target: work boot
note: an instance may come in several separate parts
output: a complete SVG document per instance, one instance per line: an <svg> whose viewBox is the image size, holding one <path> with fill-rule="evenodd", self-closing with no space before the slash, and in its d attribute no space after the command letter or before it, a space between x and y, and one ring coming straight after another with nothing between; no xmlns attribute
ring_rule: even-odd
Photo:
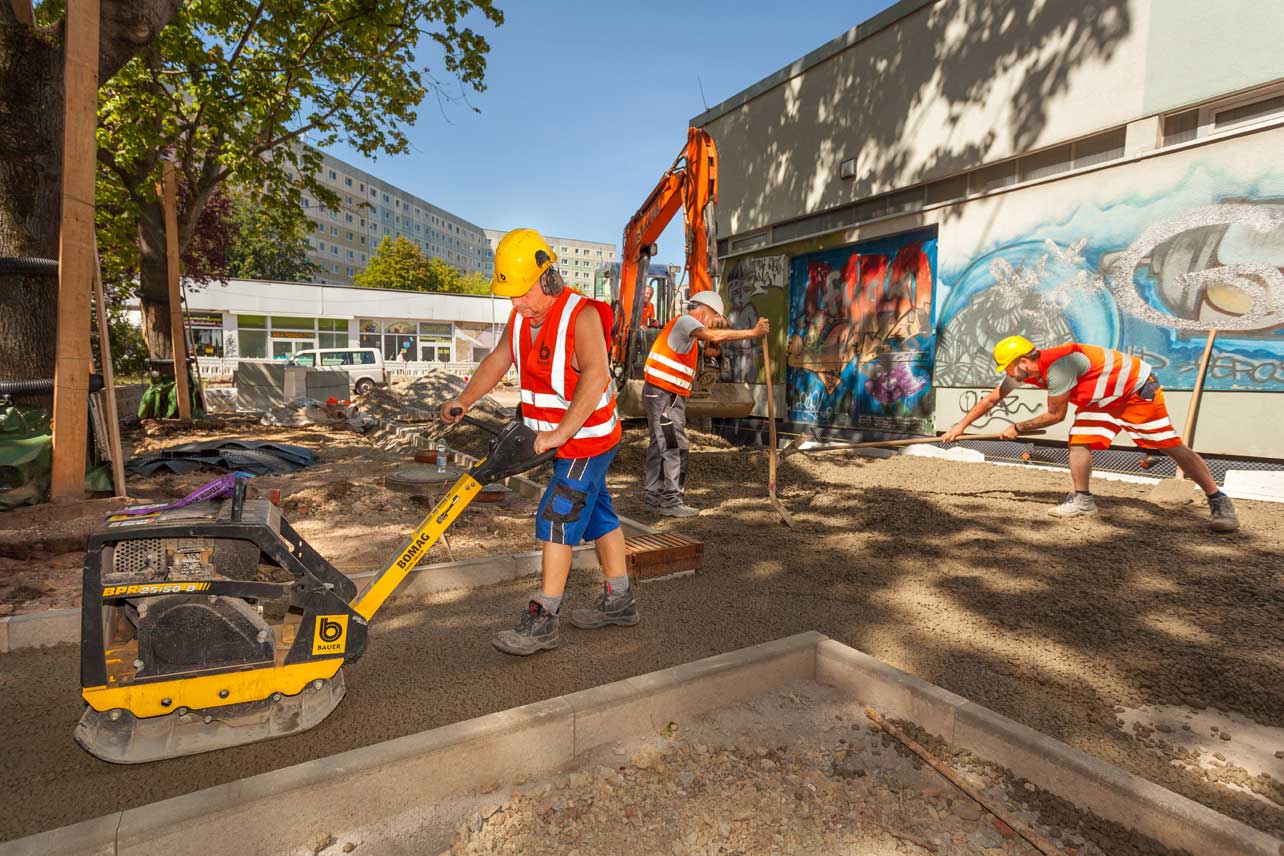
<svg viewBox="0 0 1284 856"><path fill-rule="evenodd" d="M492 644L501 652L518 656L526 656L542 650L556 648L560 645L558 615L547 611L541 603L531 600L515 629L502 631L492 640Z"/></svg>
<svg viewBox="0 0 1284 856"><path fill-rule="evenodd" d="M1221 496L1208 498L1211 511L1210 522L1210 528L1216 532L1231 532L1239 528L1239 523L1236 511L1230 496L1223 494Z"/></svg>
<svg viewBox="0 0 1284 856"><path fill-rule="evenodd" d="M1055 517L1068 518L1083 516L1096 516L1098 511L1094 498L1090 495L1084 495L1077 493L1070 493L1063 502L1049 510L1048 514Z"/></svg>
<svg viewBox="0 0 1284 856"><path fill-rule="evenodd" d="M571 624L581 629L593 629L611 625L631 626L637 624L640 618L631 588L623 592L613 592L608 584L604 584L603 591L593 607L573 610L570 617Z"/></svg>
<svg viewBox="0 0 1284 856"><path fill-rule="evenodd" d="M657 513L663 516L679 518L686 518L699 515L700 511L683 503L679 503L675 505L663 506L656 509Z"/></svg>

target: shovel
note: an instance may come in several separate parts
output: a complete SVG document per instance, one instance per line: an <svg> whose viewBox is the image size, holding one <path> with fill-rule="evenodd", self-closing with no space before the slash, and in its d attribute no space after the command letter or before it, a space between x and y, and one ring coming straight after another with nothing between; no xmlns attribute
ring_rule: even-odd
<svg viewBox="0 0 1284 856"><path fill-rule="evenodd" d="M795 524L790 515L776 495L777 461L777 443L774 400L772 381L772 371L767 340L765 336L762 341L763 360L767 391L767 401L769 432L769 469L768 488L769 498L784 523L794 529Z"/></svg>
<svg viewBox="0 0 1284 856"><path fill-rule="evenodd" d="M1183 441L1187 448L1193 448L1194 429L1207 367L1209 363L1216 335L1216 329L1210 329L1192 392L1192 397L1187 414ZM1183 505L1193 499L1192 483L1184 478L1184 474L1179 467L1175 476L1156 483L1150 493L1151 500L1159 504L1173 506Z"/></svg>

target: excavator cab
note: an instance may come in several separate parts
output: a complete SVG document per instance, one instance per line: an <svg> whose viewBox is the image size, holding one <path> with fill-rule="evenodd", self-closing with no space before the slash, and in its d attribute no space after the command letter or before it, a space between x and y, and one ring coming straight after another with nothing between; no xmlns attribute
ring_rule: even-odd
<svg viewBox="0 0 1284 856"><path fill-rule="evenodd" d="M717 153L712 137L704 130L689 128L687 145L625 227L621 268L612 283L616 320L612 349L613 372L617 382L617 405L623 417L644 417L641 398L643 366L656 336L667 322L684 311L690 295L717 288L716 231L714 210L717 194ZM702 345L697 375L686 409L688 418L703 419L713 417L732 418L750 415L755 404L749 384L720 382L722 357L717 348ZM656 254L655 240L680 209L683 213L686 238L686 270L691 279L684 285L678 281L676 268L669 268L666 275L655 275L650 261ZM645 290L650 285L655 293L655 327L644 324Z"/></svg>

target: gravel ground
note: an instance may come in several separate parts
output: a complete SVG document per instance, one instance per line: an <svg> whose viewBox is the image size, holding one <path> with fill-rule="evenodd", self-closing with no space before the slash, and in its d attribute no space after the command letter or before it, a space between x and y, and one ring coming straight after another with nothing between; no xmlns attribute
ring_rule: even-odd
<svg viewBox="0 0 1284 856"><path fill-rule="evenodd" d="M134 769L110 767L82 753L69 736L80 713L73 645L0 657L0 720L14 725L0 782L0 797L14 809L0 817L0 839L22 835L390 738L814 629L1270 833L1284 835L1284 802L1276 788L1248 789L1186 764L1157 737L1122 727L1119 711L1172 706L1224 713L1273 729L1284 725L1284 506L1240 502L1243 531L1222 538L1207 532L1203 507L1160 508L1147 500L1148 487L1108 481L1096 484L1102 518L1061 524L1043 514L1067 489L1065 474L902 457L878 461L844 454L791 458L782 466L780 495L801 526L783 528L765 498L765 455L699 448L692 455L688 500L707 510L695 519L655 523L704 540L706 569L696 576L645 586L638 595L644 620L635 628L585 632L564 628L562 650L518 661L496 653L488 643L494 632L511 625L534 587L531 581L394 602L373 626L371 648L360 664L345 670L350 696L323 725L297 737ZM642 432L631 430L612 472L620 513L651 521L640 499ZM568 600L588 601L598 582L577 574Z"/></svg>

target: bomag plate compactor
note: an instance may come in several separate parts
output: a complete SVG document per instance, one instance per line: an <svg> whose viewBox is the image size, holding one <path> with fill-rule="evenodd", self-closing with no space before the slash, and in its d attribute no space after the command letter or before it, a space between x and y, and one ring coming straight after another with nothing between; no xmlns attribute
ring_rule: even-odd
<svg viewBox="0 0 1284 856"><path fill-rule="evenodd" d="M303 732L323 720L346 695L341 666L356 661L366 649L369 620L485 484L531 469L553 457L556 451L534 454L535 433L517 420L496 432L489 455L461 477L428 514L396 557L359 597L355 584L304 541L269 501L247 500L241 479L232 498L136 517L116 516L90 538L84 569L81 656L82 695L88 705L74 735L91 754L114 763L143 763ZM466 417L466 421L491 432L489 426Z"/></svg>

